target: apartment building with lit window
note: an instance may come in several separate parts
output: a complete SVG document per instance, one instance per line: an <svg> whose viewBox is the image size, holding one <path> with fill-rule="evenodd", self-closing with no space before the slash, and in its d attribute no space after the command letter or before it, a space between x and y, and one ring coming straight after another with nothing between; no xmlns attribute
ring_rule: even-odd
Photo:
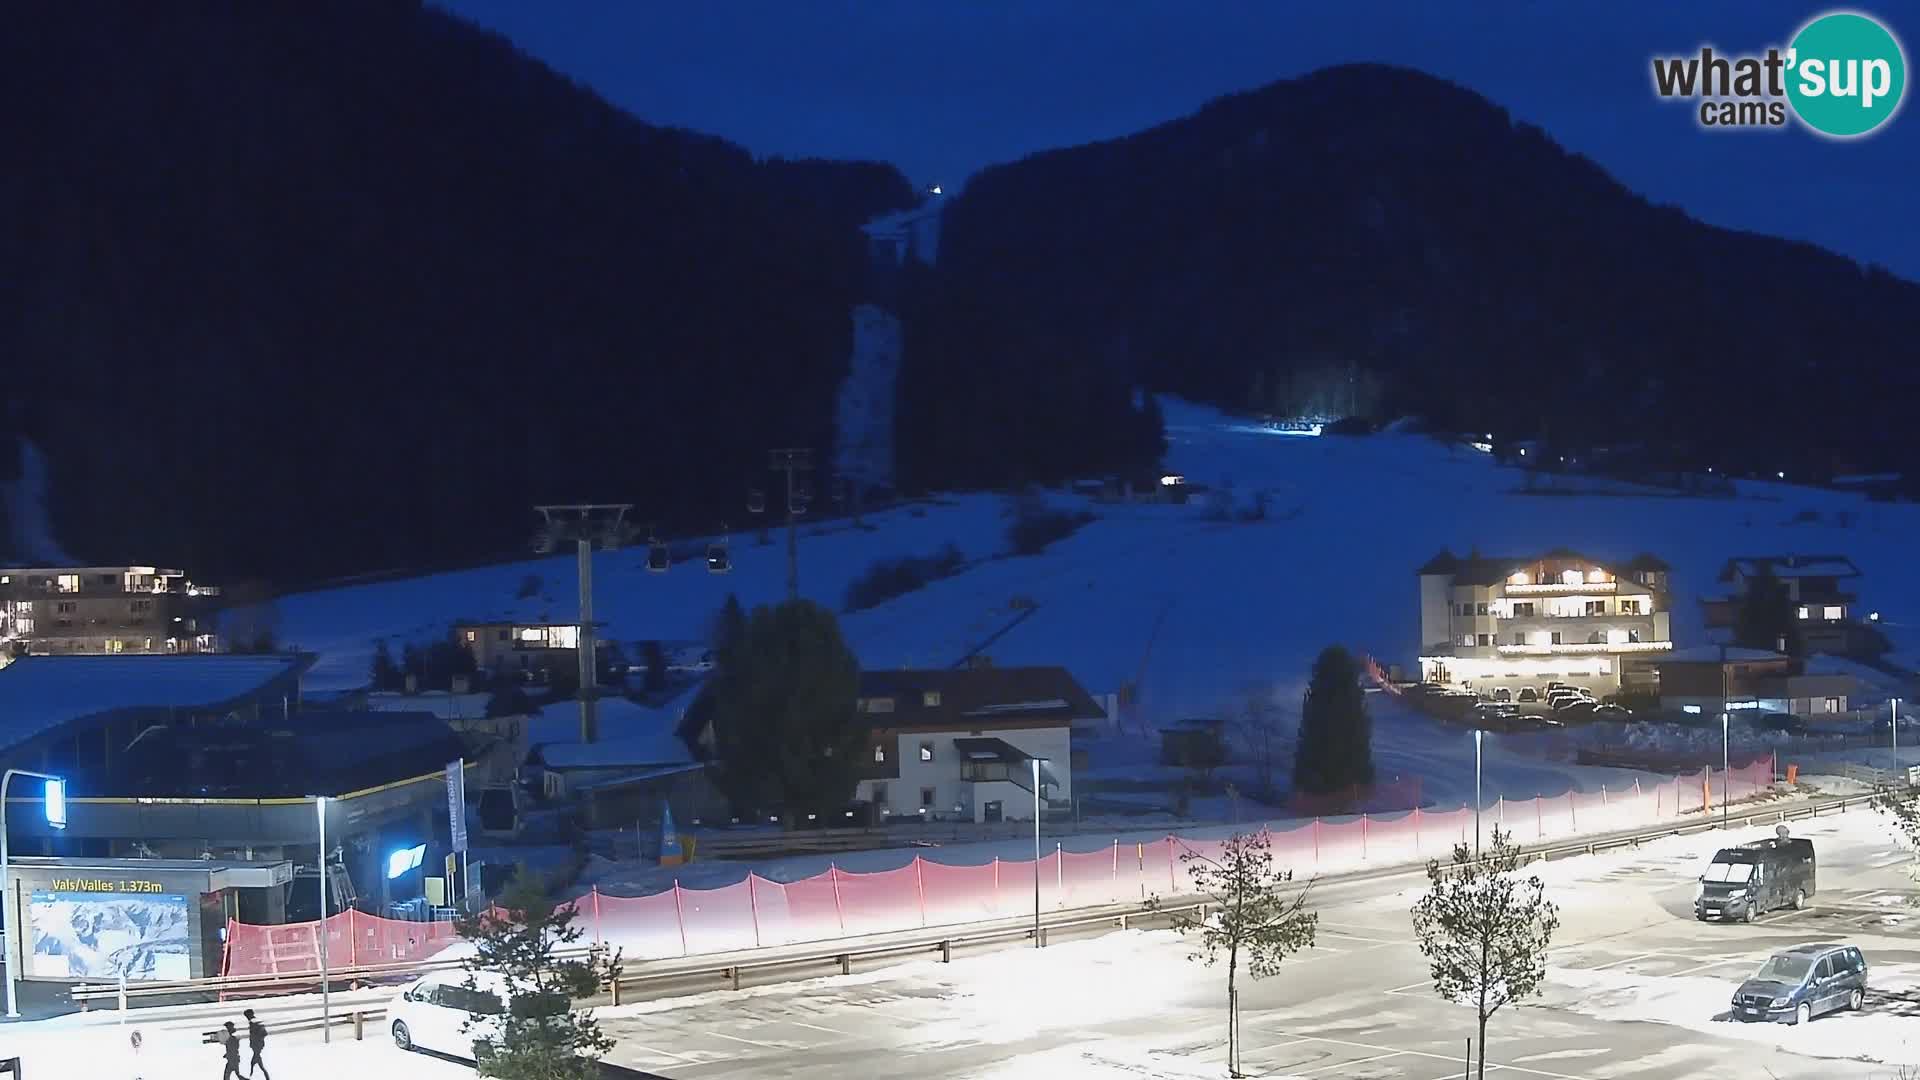
<svg viewBox="0 0 1920 1080"><path fill-rule="evenodd" d="M1421 669L1423 681L1465 687L1491 695L1503 688L1517 700L1525 688L1542 695L1548 682L1582 685L1602 696L1627 688L1652 688L1657 678L1649 660L1671 650L1668 564L1644 553L1623 564L1611 565L1570 550L1558 549L1543 554L1511 557L1456 556L1445 550L1419 568L1421 627Z"/></svg>
<svg viewBox="0 0 1920 1080"><path fill-rule="evenodd" d="M1777 554L1731 557L1722 568L1717 580L1730 587L1727 595L1701 600L1706 626L1711 630L1730 630L1737 622L1739 610L1754 582L1770 579L1785 591L1799 623L1801 638L1808 652L1875 657L1888 649L1886 640L1871 624L1878 616L1862 619L1856 609L1859 599L1854 582L1863 574L1848 556L1831 554Z"/></svg>
<svg viewBox="0 0 1920 1080"><path fill-rule="evenodd" d="M914 817L981 822L1032 820L1035 813L1034 761L1040 761L1040 795L1052 808L1065 810L1072 793L1072 728L1075 721L1103 719L1106 713L1063 667L994 667L990 665L956 669L866 671L861 673L855 715L869 733L855 799L871 805L877 817Z"/></svg>
<svg viewBox="0 0 1920 1080"><path fill-rule="evenodd" d="M220 651L220 643L211 626L200 625L218 589L193 584L182 571L145 566L98 566L90 567L0 568L0 655L108 655L126 653L192 653Z"/></svg>
<svg viewBox="0 0 1920 1080"><path fill-rule="evenodd" d="M576 623L482 621L455 622L452 627L453 641L473 655L476 670L493 676L546 674L558 669L577 670L580 626ZM602 638L595 638L596 653L604 653L611 644Z"/></svg>

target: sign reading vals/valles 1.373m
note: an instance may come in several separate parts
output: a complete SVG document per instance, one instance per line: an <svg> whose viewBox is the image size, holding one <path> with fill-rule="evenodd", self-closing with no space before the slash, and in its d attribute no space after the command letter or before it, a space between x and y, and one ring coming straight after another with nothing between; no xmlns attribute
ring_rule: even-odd
<svg viewBox="0 0 1920 1080"><path fill-rule="evenodd" d="M166 891L161 883L147 880L126 880L83 878L54 878L48 885L49 890L55 892L101 892L158 894Z"/></svg>

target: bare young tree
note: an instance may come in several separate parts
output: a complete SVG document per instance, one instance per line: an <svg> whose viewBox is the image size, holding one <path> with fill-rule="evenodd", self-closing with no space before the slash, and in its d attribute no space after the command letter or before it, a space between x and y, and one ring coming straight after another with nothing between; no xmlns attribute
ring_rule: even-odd
<svg viewBox="0 0 1920 1080"><path fill-rule="evenodd" d="M1497 828L1483 858L1477 860L1466 844L1455 844L1450 867L1430 859L1427 872L1431 888L1412 908L1413 929L1429 964L1435 990L1445 1000L1473 1005L1477 1013L1479 1049L1477 1076L1485 1080L1485 1033L1488 1019L1504 1005L1537 994L1546 973L1546 951L1559 921L1556 905L1544 898L1544 884L1537 875L1520 878L1523 853L1510 834Z"/></svg>
<svg viewBox="0 0 1920 1080"><path fill-rule="evenodd" d="M1312 880L1290 896L1286 888L1293 878L1292 871L1275 868L1268 833L1261 831L1237 834L1225 841L1217 858L1190 849L1182 854L1194 894L1208 901L1202 915L1174 914L1174 926L1184 935L1198 935L1192 958L1210 967L1224 959L1227 968L1229 1076L1239 1077L1239 1017L1237 975L1243 964L1251 978L1260 979L1277 973L1286 957L1314 945L1318 914L1305 908Z"/></svg>
<svg viewBox="0 0 1920 1080"><path fill-rule="evenodd" d="M1883 788L1873 796L1871 804L1874 810L1890 819L1890 824L1912 858L1905 871L1910 878L1920 884L1920 788L1902 786ZM1908 897L1908 904L1920 906L1920 897Z"/></svg>
<svg viewBox="0 0 1920 1080"><path fill-rule="evenodd" d="M1274 774L1289 740L1286 710L1275 698L1273 686L1266 684L1254 684L1246 687L1229 707L1227 719L1248 762L1255 768L1258 784L1255 794L1260 800L1272 804L1275 800Z"/></svg>

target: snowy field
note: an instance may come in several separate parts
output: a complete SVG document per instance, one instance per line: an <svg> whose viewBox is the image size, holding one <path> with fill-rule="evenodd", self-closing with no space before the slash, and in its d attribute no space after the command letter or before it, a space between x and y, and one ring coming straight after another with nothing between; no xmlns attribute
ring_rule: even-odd
<svg viewBox="0 0 1920 1080"><path fill-rule="evenodd" d="M1265 521L1225 520L1205 494L1188 505L1108 505L1056 493L1054 500L1090 510L1097 520L1036 557L1006 557L1007 500L995 495L949 495L869 515L862 528L841 520L805 524L800 545L802 592L839 609L848 584L879 559L930 554L952 542L969 561L962 573L842 620L864 667L950 666L980 647L1000 665L1063 664L1096 696L1137 681L1140 699L1127 727L1092 742L1089 779L1166 776L1153 760L1153 724L1211 711L1256 685L1292 712L1316 651L1335 642L1411 669L1418 650L1416 567L1439 550L1523 553L1564 546L1610 561L1650 551L1674 566L1673 636L1682 646L1705 642L1698 597L1721 591L1714 577L1729 555L1781 552L1844 552L1863 569L1861 607L1880 611L1900 659L1920 658L1920 562L1910 558L1906 537L1920 529L1920 506L1869 503L1859 496L1773 483L1741 482L1738 498L1524 494L1524 475L1476 451L1401 433L1360 438L1284 436L1170 399L1168 468L1244 507L1263 492L1269 504ZM315 690L363 686L375 640L435 640L458 618L575 618L572 559L550 558L283 597L282 640L321 655L308 684ZM778 532L768 547L736 534L732 574L711 576L698 561L649 574L643 549L598 554L596 611L615 640L697 641L729 591L751 606L783 597L786 565ZM1383 777L1419 776L1427 806L1457 806L1472 800L1471 735L1403 715L1376 696L1375 758ZM1518 735L1489 737L1482 780L1487 800L1629 784L1633 775L1543 759ZM1154 790L1093 792L1114 833L1173 826L1171 784ZM1711 750L1718 732L1596 731L1579 737L1668 749ZM675 710L630 710L608 739L660 740ZM1260 819L1272 811L1211 795L1188 808L1195 820ZM1893 690L1878 678L1855 704L1873 705ZM1776 739L1749 731L1739 741L1753 751ZM563 736L572 724L562 708L546 726ZM538 577L533 597L517 597L528 577ZM1245 769L1227 775L1246 791Z"/></svg>

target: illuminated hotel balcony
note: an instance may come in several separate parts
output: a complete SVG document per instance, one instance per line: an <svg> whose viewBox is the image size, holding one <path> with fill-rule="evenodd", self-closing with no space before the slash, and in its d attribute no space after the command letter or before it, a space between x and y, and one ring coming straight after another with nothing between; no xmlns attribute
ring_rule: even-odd
<svg viewBox="0 0 1920 1080"><path fill-rule="evenodd" d="M1504 584L1503 591L1506 596L1566 596L1586 594L1611 594L1617 591L1617 582L1612 581L1571 584L1565 583L1521 584Z"/></svg>
<svg viewBox="0 0 1920 1080"><path fill-rule="evenodd" d="M1672 641L1653 641L1647 642L1593 643L1541 644L1503 644L1495 647L1500 655L1595 655L1670 651L1673 647Z"/></svg>

